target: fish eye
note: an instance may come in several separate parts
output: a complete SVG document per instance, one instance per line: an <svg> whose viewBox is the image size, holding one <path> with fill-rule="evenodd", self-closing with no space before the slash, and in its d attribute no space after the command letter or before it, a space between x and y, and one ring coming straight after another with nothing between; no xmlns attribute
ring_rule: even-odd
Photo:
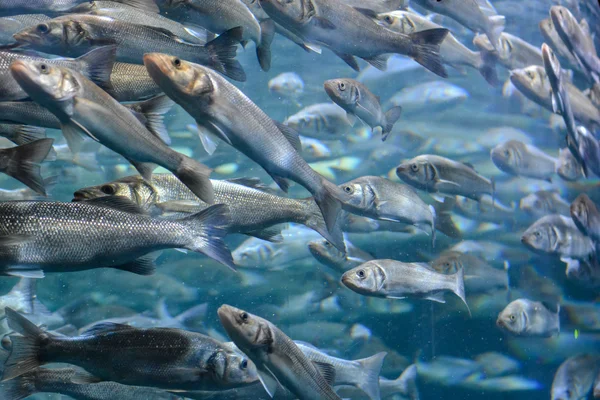
<svg viewBox="0 0 600 400"><path fill-rule="evenodd" d="M346 86L344 82L340 82L342 83L339 83L339 88L341 91L345 91L346 90Z"/></svg>
<svg viewBox="0 0 600 400"><path fill-rule="evenodd" d="M516 318L514 314L511 314L509 318L510 318L511 321L515 321Z"/></svg>
<svg viewBox="0 0 600 400"><path fill-rule="evenodd" d="M509 157L510 153L508 149L505 149L504 151L504 155L505 157Z"/></svg>
<svg viewBox="0 0 600 400"><path fill-rule="evenodd" d="M332 245L329 241L325 241L325 246L327 247L331 247Z"/></svg>
<svg viewBox="0 0 600 400"><path fill-rule="evenodd" d="M38 32L43 34L48 33L50 29L48 25L48 24L43 23L45 24L39 24L36 28Z"/></svg>
<svg viewBox="0 0 600 400"><path fill-rule="evenodd" d="M248 362L245 358L241 363L240 365L241 369L246 369L248 366Z"/></svg>
<svg viewBox="0 0 600 400"><path fill-rule="evenodd" d="M351 193L353 192L353 188L351 186L347 185L348 186L344 186L343 190L347 193Z"/></svg>
<svg viewBox="0 0 600 400"><path fill-rule="evenodd" d="M248 314L246 312L242 312L240 315L240 317L243 322L247 322L248 320Z"/></svg>
<svg viewBox="0 0 600 400"><path fill-rule="evenodd" d="M540 238L541 237L541 233L538 231L536 231L535 230L534 235L536 238Z"/></svg>
<svg viewBox="0 0 600 400"><path fill-rule="evenodd" d="M41 72L44 73L48 73L49 68L48 67L46 64L41 64L40 67Z"/></svg>
<svg viewBox="0 0 600 400"><path fill-rule="evenodd" d="M357 271L357 275L360 279L364 279L366 275L364 270L362 269L361 269Z"/></svg>
<svg viewBox="0 0 600 400"><path fill-rule="evenodd" d="M419 168L418 164L415 163L411 165L411 169L413 172L417 172L419 169Z"/></svg>
<svg viewBox="0 0 600 400"><path fill-rule="evenodd" d="M387 15L384 17L384 21L389 24L392 24L393 20L391 16Z"/></svg>
<svg viewBox="0 0 600 400"><path fill-rule="evenodd" d="M533 204L534 207L536 208L540 208L541 206L541 205L540 201L536 200L535 200Z"/></svg>
<svg viewBox="0 0 600 400"><path fill-rule="evenodd" d="M101 190L104 194L109 195L113 195L115 194L115 190L113 186L109 185L103 185L101 188Z"/></svg>
<svg viewBox="0 0 600 400"><path fill-rule="evenodd" d="M527 71L526 74L529 78L534 79L534 75L531 71Z"/></svg>
<svg viewBox="0 0 600 400"><path fill-rule="evenodd" d="M178 68L181 66L181 60L179 58L175 58L173 61L173 65Z"/></svg>

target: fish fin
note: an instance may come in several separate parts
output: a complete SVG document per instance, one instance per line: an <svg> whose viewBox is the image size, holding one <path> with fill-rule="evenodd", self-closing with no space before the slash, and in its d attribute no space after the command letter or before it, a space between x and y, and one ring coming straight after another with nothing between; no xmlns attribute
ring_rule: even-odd
<svg viewBox="0 0 600 400"><path fill-rule="evenodd" d="M197 134L200 140L205 151L210 155L214 154L218 146L219 142L213 133L207 129L197 124L189 124L185 127L191 132Z"/></svg>
<svg viewBox="0 0 600 400"><path fill-rule="evenodd" d="M445 184L454 186L459 187L461 187L461 185L455 182L450 181L441 179L438 179L436 183L437 184Z"/></svg>
<svg viewBox="0 0 600 400"><path fill-rule="evenodd" d="M394 385L402 388L402 393L406 393L406 394L410 400L419 400L420 396L417 385L417 367L414 363L404 370L398 378L393 381Z"/></svg>
<svg viewBox="0 0 600 400"><path fill-rule="evenodd" d="M116 60L117 45L109 45L92 49L92 50L76 59L87 66L81 70L86 71L86 77L110 94L113 90L110 78L115 60Z"/></svg>
<svg viewBox="0 0 600 400"><path fill-rule="evenodd" d="M189 323L191 321L201 321L205 320L206 315L207 315L208 303L203 303L192 307L174 317L177 321L183 324Z"/></svg>
<svg viewBox="0 0 600 400"><path fill-rule="evenodd" d="M171 201L156 203L154 206L161 210L162 213L193 213L198 212L200 207L204 207L204 204L197 201L189 200L175 200Z"/></svg>
<svg viewBox="0 0 600 400"><path fill-rule="evenodd" d="M355 360L360 366L361 374L356 374L356 385L371 399L380 399L379 377L384 360L388 352L380 352L367 358Z"/></svg>
<svg viewBox="0 0 600 400"><path fill-rule="evenodd" d="M386 120L386 124L382 132L382 141L386 140L392 130L394 125L400 117L402 112L402 107L398 106L393 107L385 113Z"/></svg>
<svg viewBox="0 0 600 400"><path fill-rule="evenodd" d="M314 25L315 26L322 29L327 30L335 30L336 28L335 24L326 18L314 16L311 20Z"/></svg>
<svg viewBox="0 0 600 400"><path fill-rule="evenodd" d="M479 68L480 73L484 78L491 86L496 87L500 85L500 81L498 77L496 66L497 62L497 56L490 56L491 52L480 51L481 62L481 66Z"/></svg>
<svg viewBox="0 0 600 400"><path fill-rule="evenodd" d="M442 292L438 292L436 293L430 294L424 298L428 300L440 303L445 303L444 293Z"/></svg>
<svg viewBox="0 0 600 400"><path fill-rule="evenodd" d="M87 128L77 121L73 119L70 119L70 122L76 125L80 130L80 131L84 133L92 139L97 142L100 142L98 138L90 132ZM96 108L99 107L97 104L92 102L85 99L78 99L78 102L86 102L88 106L91 106Z"/></svg>
<svg viewBox="0 0 600 400"><path fill-rule="evenodd" d="M265 390L271 398L273 398L279 386L283 387L279 382L275 375L265 366L266 371L259 369L257 370L259 379Z"/></svg>
<svg viewBox="0 0 600 400"><path fill-rule="evenodd" d="M74 155L80 152L83 146L87 132L79 126L71 121L64 124L61 123L61 129L64 136L67 142L69 148Z"/></svg>
<svg viewBox="0 0 600 400"><path fill-rule="evenodd" d="M367 8L353 7L355 10L367 17L374 20L377 20L378 15L377 14L374 10Z"/></svg>
<svg viewBox="0 0 600 400"><path fill-rule="evenodd" d="M70 380L71 383L76 384L82 385L93 384L102 382L104 381L100 378L84 371L76 371L73 375Z"/></svg>
<svg viewBox="0 0 600 400"><path fill-rule="evenodd" d="M159 95L150 99L133 104L136 110L145 116L145 121L140 121L145 125L147 129L166 144L170 146L171 140L164 122L164 116L173 108L174 103L167 95Z"/></svg>
<svg viewBox="0 0 600 400"><path fill-rule="evenodd" d="M448 77L447 71L443 65L439 54L440 44L446 37L449 31L444 28L435 28L423 31L411 33L410 36L413 43L413 54L410 54L414 60L432 72L444 78Z"/></svg>
<svg viewBox="0 0 600 400"><path fill-rule="evenodd" d="M436 219L435 220L435 229L439 231L452 238L461 238L462 235L459 229L453 221L451 212L453 209L456 202L455 198L447 197L443 199L442 204L436 204L432 206L435 210Z"/></svg>
<svg viewBox="0 0 600 400"><path fill-rule="evenodd" d="M101 167L96 158L96 153L83 153L81 152L72 156L72 163L85 169L89 171L97 171L101 169Z"/></svg>
<svg viewBox="0 0 600 400"><path fill-rule="evenodd" d="M13 235L0 236L0 247L8 247L23 244L33 239L33 236L24 234L11 234Z"/></svg>
<svg viewBox="0 0 600 400"><path fill-rule="evenodd" d="M227 234L231 223L229 209L225 204L217 204L197 213L177 221L190 229L190 242L185 248L192 251L202 253L227 266L234 271L236 271L232 256L223 239Z"/></svg>
<svg viewBox="0 0 600 400"><path fill-rule="evenodd" d="M445 197L442 195L437 194L433 193L430 193L430 196L436 201L440 203L444 203L446 197Z"/></svg>
<svg viewBox="0 0 600 400"><path fill-rule="evenodd" d="M269 173L271 177L283 192L287 193L289 189L290 183L287 179L277 175Z"/></svg>
<svg viewBox="0 0 600 400"><path fill-rule="evenodd" d="M349 54L341 53L334 50L333 51L333 52L354 70L358 72L360 71L360 67L356 59L353 55Z"/></svg>
<svg viewBox="0 0 600 400"><path fill-rule="evenodd" d="M54 139L47 138L19 146L1 150L2 156L6 159L7 163L4 173L18 180L30 188L37 193L45 196L46 192L40 170L40 164L48 155L51 149Z"/></svg>
<svg viewBox="0 0 600 400"><path fill-rule="evenodd" d="M152 0L112 0L114 1L123 4L142 10L153 13L159 13L159 9L156 3Z"/></svg>
<svg viewBox="0 0 600 400"><path fill-rule="evenodd" d="M335 381L336 372L335 368L332 364L324 362L312 361L313 364L329 385L333 385Z"/></svg>
<svg viewBox="0 0 600 400"><path fill-rule="evenodd" d="M211 62L209 66L224 75L234 80L242 82L246 81L246 75L242 66L239 61L235 59L238 46L242 39L243 31L243 27L235 27L223 33L213 40L209 42L204 46L209 53Z"/></svg>
<svg viewBox="0 0 600 400"><path fill-rule="evenodd" d="M386 298L391 299L406 299L406 296L393 296L387 295Z"/></svg>
<svg viewBox="0 0 600 400"><path fill-rule="evenodd" d="M212 171L210 168L189 157L184 156L176 171L172 171L175 176L183 183L197 196L203 201L208 204L214 204L214 191L209 177Z"/></svg>
<svg viewBox="0 0 600 400"><path fill-rule="evenodd" d="M2 381L6 381L24 374L38 368L42 363L38 356L40 349L40 337L47 334L48 339L52 339L52 335L46 332L24 317L10 307L6 307L5 311L9 328L23 336L11 336L12 348L9 356L5 362Z"/></svg>
<svg viewBox="0 0 600 400"><path fill-rule="evenodd" d="M23 312L27 314L33 314L36 310L35 308L37 296L36 293L36 288L37 282L35 279L25 278L21 278L17 284L11 289L10 293L15 297L19 298L19 302L25 305L25 309Z"/></svg>
<svg viewBox="0 0 600 400"><path fill-rule="evenodd" d="M268 19L260 22L261 34L260 44L256 47L257 57L262 70L266 72L270 71L271 65L271 45L273 41L275 33L275 25L272 19Z"/></svg>
<svg viewBox="0 0 600 400"><path fill-rule="evenodd" d="M261 178L251 177L242 177L240 178L236 178L226 179L225 181L233 184L240 185L250 188L262 191L269 192L272 190L259 179Z"/></svg>
<svg viewBox="0 0 600 400"><path fill-rule="evenodd" d="M306 205L306 219L303 223L317 232L325 239L336 247L341 252L346 253L346 247L342 230L342 217L338 218L335 225L331 231L328 228L323 217L322 213L312 197L302 200Z"/></svg>
<svg viewBox="0 0 600 400"><path fill-rule="evenodd" d="M314 194L314 199L322 212L328 231L331 233L336 230L336 222L342 210L342 203L348 200L347 195L337 186L331 182L323 178L322 181L321 190Z"/></svg>
<svg viewBox="0 0 600 400"><path fill-rule="evenodd" d="M363 58L365 61L377 69L382 71L386 71L387 67L387 63L390 56L389 54L382 54L384 55L379 55L374 57L368 58Z"/></svg>
<svg viewBox="0 0 600 400"><path fill-rule="evenodd" d="M0 384L0 398L4 400L19 400L23 399L40 392L36 387L36 378L35 374L25 374L1 383Z"/></svg>
<svg viewBox="0 0 600 400"><path fill-rule="evenodd" d="M493 47L497 49L499 42L499 38L500 34L504 31L506 20L504 16L500 15L496 15L494 16L490 16L488 19L490 23L490 29L486 33Z"/></svg>
<svg viewBox="0 0 600 400"><path fill-rule="evenodd" d="M137 214L142 215L147 214L145 210L139 206L139 205L128 198L123 196L105 196L96 198L83 201L82 203L101 207L108 208L133 214Z"/></svg>
<svg viewBox="0 0 600 400"><path fill-rule="evenodd" d="M268 241L270 242L279 243L283 241L283 237L281 233L281 229L274 227L275 228L270 228L258 230L243 232L244 234L258 238L262 240Z"/></svg>
<svg viewBox="0 0 600 400"><path fill-rule="evenodd" d="M31 267L25 266L13 265L2 270L1 272L3 275L24 278L41 279L45 277L44 271L36 267Z"/></svg>
<svg viewBox="0 0 600 400"><path fill-rule="evenodd" d="M42 139L46 139L46 132L45 128L38 127L25 125L21 125L17 130L15 135L13 139L10 140L15 144L20 145L26 144Z"/></svg>
<svg viewBox="0 0 600 400"><path fill-rule="evenodd" d="M137 329L129 325L116 323L112 322L101 322L94 325L84 331L80 333L80 336L96 336L110 334L115 332L132 330Z"/></svg>
<svg viewBox="0 0 600 400"><path fill-rule="evenodd" d="M298 132L288 126L281 123L277 121L273 120L277 127L282 133L288 141L297 152L301 152L302 148Z"/></svg>
<svg viewBox="0 0 600 400"><path fill-rule="evenodd" d="M315 44L309 43L304 43L304 47L306 51L310 52L311 51L315 53L320 54L322 53L322 48L319 46Z"/></svg>
<svg viewBox="0 0 600 400"><path fill-rule="evenodd" d="M115 266L113 268L134 273L135 274L145 276L153 275L156 271L156 264L155 266L156 255L150 254L139 258L129 263L124 264Z"/></svg>
<svg viewBox="0 0 600 400"><path fill-rule="evenodd" d="M203 32L204 28L200 26L193 24L192 24L187 21L185 21L183 29L190 35L193 36L198 39L200 43L204 43L208 41L209 41L207 34L207 31Z"/></svg>
<svg viewBox="0 0 600 400"><path fill-rule="evenodd" d="M134 167L144 179L144 180L149 181L151 180L153 172L157 167L157 165L152 163L140 162L129 159L127 159Z"/></svg>
<svg viewBox="0 0 600 400"><path fill-rule="evenodd" d="M453 275L455 275L456 283L456 287L453 291L463 302L467 308L468 312L469 312L469 316L472 316L470 309L467 303L465 295L464 280L464 270L465 269L461 268Z"/></svg>

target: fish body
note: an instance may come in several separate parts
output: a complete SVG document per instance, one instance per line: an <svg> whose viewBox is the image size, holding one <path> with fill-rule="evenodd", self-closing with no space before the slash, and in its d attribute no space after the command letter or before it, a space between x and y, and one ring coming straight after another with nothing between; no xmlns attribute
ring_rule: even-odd
<svg viewBox="0 0 600 400"><path fill-rule="evenodd" d="M542 56L539 48L514 35L512 35L506 32L502 32L499 37L499 46L495 49L486 36L478 35L474 38L473 43L483 52L487 52L489 57L496 59L502 65L509 70L524 68L534 65L543 66Z"/></svg>
<svg viewBox="0 0 600 400"><path fill-rule="evenodd" d="M522 298L514 301L507 305L500 313L497 319L497 325L502 329L517 336L534 337L549 337L560 334L560 324L559 309L551 311L545 305L540 302Z"/></svg>
<svg viewBox="0 0 600 400"><path fill-rule="evenodd" d="M135 101L153 98L163 93L159 86L155 84L154 80L150 77L145 67L142 65L127 63L116 62L113 67L110 76L110 84L108 91L115 99L121 102L130 101Z"/></svg>
<svg viewBox="0 0 600 400"><path fill-rule="evenodd" d="M336 248L326 240L322 239L314 240L308 243L308 246L311 253L320 263L337 271L344 272L374 258L368 253L355 246L347 239L345 239L346 251L342 252Z"/></svg>
<svg viewBox="0 0 600 400"><path fill-rule="evenodd" d="M312 400L316 399L331 400L341 400L328 382L334 383L335 377L335 368L330 364L321 364L321 369L325 375L323 375L311 361L291 339L269 321L228 305L222 305L218 310L218 315L222 325L237 347L250 357L256 365L262 383L268 393L272 396L280 383L301 400Z"/></svg>
<svg viewBox="0 0 600 400"><path fill-rule="evenodd" d="M581 193L571 204L570 209L570 214L574 222L581 232L593 239L596 243L600 242L600 213L595 203L585 193Z"/></svg>
<svg viewBox="0 0 600 400"><path fill-rule="evenodd" d="M491 150L491 158L494 164L501 170L509 174L519 176L550 181L556 172L556 165L558 160L532 145L526 144L515 140L512 140L499 144Z"/></svg>
<svg viewBox="0 0 600 400"><path fill-rule="evenodd" d="M555 374L551 390L551 400L568 400L583 399L587 397L591 391L594 380L599 368L599 356L596 354L578 354L567 359L561 364Z"/></svg>

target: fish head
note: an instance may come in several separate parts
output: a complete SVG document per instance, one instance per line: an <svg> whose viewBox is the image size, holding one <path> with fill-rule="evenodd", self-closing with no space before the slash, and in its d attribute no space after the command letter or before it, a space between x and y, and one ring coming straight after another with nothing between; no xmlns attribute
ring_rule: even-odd
<svg viewBox="0 0 600 400"><path fill-rule="evenodd" d="M292 72L288 73L283 73L270 80L268 83L268 87L271 92L277 93L285 95L297 95L303 92L304 88L304 83L300 76L295 73Z"/></svg>
<svg viewBox="0 0 600 400"><path fill-rule="evenodd" d="M416 32L418 28L414 21L412 20L410 15L403 11L391 11L393 12L382 13L377 15L377 23L385 28L389 29L406 34L410 34Z"/></svg>
<svg viewBox="0 0 600 400"><path fill-rule="evenodd" d="M271 324L267 321L243 310L227 305L222 305L218 310L218 316L223 327L232 340L243 352L247 354L258 348L268 348L272 345L274 338L274 334Z"/></svg>
<svg viewBox="0 0 600 400"><path fill-rule="evenodd" d="M518 174L519 160L519 155L517 147L513 140L499 144L492 149L490 153L491 159L495 166L502 171L507 173L514 174Z"/></svg>
<svg viewBox="0 0 600 400"><path fill-rule="evenodd" d="M546 215L549 211L547 202L536 193L532 193L520 199L519 205L519 209L530 215L537 216L541 216Z"/></svg>
<svg viewBox="0 0 600 400"><path fill-rule="evenodd" d="M586 233L587 229L590 225L589 214L592 209L592 207L595 208L595 206L589 197L584 193L582 193L574 200L570 207L570 213L573 220L577 226L582 232Z"/></svg>
<svg viewBox="0 0 600 400"><path fill-rule="evenodd" d="M344 263L346 259L346 255L340 251L328 241L324 239L317 239L309 242L308 246L309 250L315 259L321 263L327 266L336 265L342 263Z"/></svg>
<svg viewBox="0 0 600 400"><path fill-rule="evenodd" d="M124 197L137 202L137 198L134 185L126 182L114 181L95 186L88 187L77 190L74 194L73 201L82 201L109 196L117 196Z"/></svg>
<svg viewBox="0 0 600 400"><path fill-rule="evenodd" d="M582 167L574 156L568 148L564 148L559 150L557 173L563 180L570 181L575 181L582 177Z"/></svg>
<svg viewBox="0 0 600 400"><path fill-rule="evenodd" d="M554 240L553 241L552 235L553 231L547 224L537 221L525 231L522 236L521 241L525 246L534 251L545 253L552 252Z"/></svg>
<svg viewBox="0 0 600 400"><path fill-rule="evenodd" d="M499 328L516 335L524 333L527 327L527 316L526 311L521 300L515 300L509 304L502 310L498 316L496 323Z"/></svg>
<svg viewBox="0 0 600 400"><path fill-rule="evenodd" d="M433 186L435 178L435 170L431 164L423 157L417 157L400 164L396 169L396 175L404 182L420 189L426 190L432 186Z"/></svg>
<svg viewBox="0 0 600 400"><path fill-rule="evenodd" d="M285 22L295 24L302 24L308 22L315 14L315 10L311 0L259 0L262 9L273 19L280 24Z"/></svg>
<svg viewBox="0 0 600 400"><path fill-rule="evenodd" d="M65 103L73 98L82 89L76 73L66 68L55 66L43 61L16 60L11 65L10 70L13 77L32 99L43 105L56 102Z"/></svg>
<svg viewBox="0 0 600 400"><path fill-rule="evenodd" d="M35 26L32 26L22 30L14 34L13 37L19 44L26 44L40 50L59 47L66 41L69 35L67 34L68 30L63 29L64 23L59 19L54 19L42 22Z"/></svg>
<svg viewBox="0 0 600 400"><path fill-rule="evenodd" d="M555 53L550 46L543 42L541 49L542 53L542 57L547 74L549 70L555 77L562 77L562 71L560 62L557 57Z"/></svg>
<svg viewBox="0 0 600 400"><path fill-rule="evenodd" d="M385 283L386 277L385 270L378 263L376 259L365 263L346 272L342 275L341 282L347 287L357 293L365 295L374 295L381 291Z"/></svg>
<svg viewBox="0 0 600 400"><path fill-rule="evenodd" d="M552 21L553 25L558 32L562 31L566 35L572 37L575 32L580 29L577 21L573 15L567 7L561 6L552 6L550 10L550 17Z"/></svg>
<svg viewBox="0 0 600 400"><path fill-rule="evenodd" d="M551 99L551 87L546 73L543 67L539 66L530 66L525 68L512 70L510 72L510 81L516 88L528 97L533 96L539 99Z"/></svg>
<svg viewBox="0 0 600 400"><path fill-rule="evenodd" d="M238 266L250 268L257 267L262 264L266 259L272 255L272 248L269 243L263 243L262 241L258 243L253 240L253 238L250 238L238 246L232 253L234 264Z"/></svg>
<svg viewBox="0 0 600 400"><path fill-rule="evenodd" d="M312 160L329 158L332 156L332 152L327 145L320 141L316 139L301 137L302 154L308 156L306 157Z"/></svg>
<svg viewBox="0 0 600 400"><path fill-rule="evenodd" d="M369 182L361 178L345 183L339 186L346 194L347 201L346 204L361 212L375 212L376 205L375 204L375 193Z"/></svg>
<svg viewBox="0 0 600 400"><path fill-rule="evenodd" d="M345 109L354 108L359 100L359 94L357 86L349 79L333 79L325 81L324 85L324 89L333 102Z"/></svg>
<svg viewBox="0 0 600 400"><path fill-rule="evenodd" d="M149 74L156 83L170 97L176 100L184 100L192 98L199 100L203 99L209 100L214 92L216 87L207 69L197 64L192 63L170 55L158 53L148 53L144 55L144 63Z"/></svg>
<svg viewBox="0 0 600 400"><path fill-rule="evenodd" d="M550 38L555 37L556 33L556 31L552 22L552 18L548 18L541 20L539 23L539 28L541 32L545 39L549 42L551 42Z"/></svg>
<svg viewBox="0 0 600 400"><path fill-rule="evenodd" d="M437 272L445 274L453 274L463 267L461 260L462 253L458 252L450 251L442 255L431 263L431 267L434 268Z"/></svg>
<svg viewBox="0 0 600 400"><path fill-rule="evenodd" d="M234 388L250 384L258 380L258 374L255 364L246 356L242 353L225 351L220 350L210 359L209 366L215 374L222 388Z"/></svg>

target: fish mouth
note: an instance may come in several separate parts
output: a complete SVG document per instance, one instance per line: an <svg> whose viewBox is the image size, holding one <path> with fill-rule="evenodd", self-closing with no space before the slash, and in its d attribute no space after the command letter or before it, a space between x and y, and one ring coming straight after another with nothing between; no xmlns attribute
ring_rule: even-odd
<svg viewBox="0 0 600 400"><path fill-rule="evenodd" d="M238 310L237 308L225 304L220 307L217 311L218 316L221 323L227 332L231 327L235 326L235 315Z"/></svg>
<svg viewBox="0 0 600 400"><path fill-rule="evenodd" d="M325 82L323 86L324 88L324 89L329 96L333 98L336 94L335 89L335 84L334 84L331 82Z"/></svg>
<svg viewBox="0 0 600 400"><path fill-rule="evenodd" d="M20 82L21 81L32 81L30 75L32 71L28 64L21 60L14 60L10 67L10 70L13 77Z"/></svg>
<svg viewBox="0 0 600 400"><path fill-rule="evenodd" d="M497 327L501 328L505 328L506 326L506 325L502 319L498 318L496 322Z"/></svg>
<svg viewBox="0 0 600 400"><path fill-rule="evenodd" d="M93 197L87 192L82 191L78 191L74 193L73 197L72 202L78 202L85 201Z"/></svg>

